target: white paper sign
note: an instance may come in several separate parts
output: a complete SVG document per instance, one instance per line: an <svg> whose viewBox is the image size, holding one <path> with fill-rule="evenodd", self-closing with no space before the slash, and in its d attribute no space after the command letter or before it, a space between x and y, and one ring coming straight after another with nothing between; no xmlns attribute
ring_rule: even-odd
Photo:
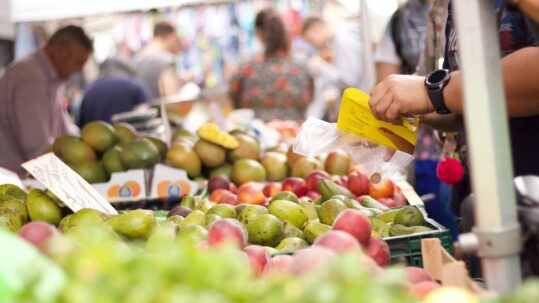
<svg viewBox="0 0 539 303"><path fill-rule="evenodd" d="M118 213L107 200L102 197L93 187L52 153L49 153L29 161L20 165L49 189L71 209L75 212L84 208L89 208L97 210L107 214L116 214Z"/></svg>
<svg viewBox="0 0 539 303"><path fill-rule="evenodd" d="M13 184L19 187L24 188L24 187L20 179L17 174L9 170L0 167L0 184L6 184L8 183Z"/></svg>

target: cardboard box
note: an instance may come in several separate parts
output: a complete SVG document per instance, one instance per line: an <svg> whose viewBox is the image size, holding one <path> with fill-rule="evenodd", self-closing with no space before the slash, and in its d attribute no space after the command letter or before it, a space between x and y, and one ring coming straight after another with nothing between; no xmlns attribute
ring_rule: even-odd
<svg viewBox="0 0 539 303"><path fill-rule="evenodd" d="M147 198L147 173L142 169L135 169L124 172L112 173L110 180L106 183L91 184L99 193L102 196L110 202L137 201L143 200Z"/></svg>
<svg viewBox="0 0 539 303"><path fill-rule="evenodd" d="M187 194L194 195L198 189L198 183L194 182L189 179L185 170L178 169L162 164L158 164L154 167L149 198L152 199L162 198L160 199L178 198Z"/></svg>

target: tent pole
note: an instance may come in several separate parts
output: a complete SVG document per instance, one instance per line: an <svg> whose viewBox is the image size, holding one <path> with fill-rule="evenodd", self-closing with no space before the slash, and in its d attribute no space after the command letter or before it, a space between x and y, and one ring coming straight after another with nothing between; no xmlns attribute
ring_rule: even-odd
<svg viewBox="0 0 539 303"><path fill-rule="evenodd" d="M512 179L513 173L505 98L501 71L499 42L495 17L493 0L454 0L455 22L458 34L459 52L464 90L466 132L470 154L471 173L473 188L475 195L475 226L472 234L462 235L461 240L469 243L470 237L475 239L477 253L481 258L483 273L488 288L502 295L511 294L521 282L521 272L519 258L521 247L520 227L517 220L516 201Z"/></svg>
<svg viewBox="0 0 539 303"><path fill-rule="evenodd" d="M366 87L360 88L366 92L370 92L375 85L376 77L376 71L374 63L373 50L373 45L372 41L370 25L368 9L367 5L366 0L360 0L360 16L361 30L360 28L362 42L363 56L363 62L365 82Z"/></svg>

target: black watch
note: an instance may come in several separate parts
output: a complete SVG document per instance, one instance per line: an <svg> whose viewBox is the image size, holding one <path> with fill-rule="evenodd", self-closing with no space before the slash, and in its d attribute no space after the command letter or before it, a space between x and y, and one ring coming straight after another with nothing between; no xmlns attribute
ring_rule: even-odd
<svg viewBox="0 0 539 303"><path fill-rule="evenodd" d="M444 89L450 81L451 76L449 71L445 69L440 69L429 73L425 79L424 84L431 103L438 114L448 114L452 112L447 108L445 104L445 100L443 94Z"/></svg>

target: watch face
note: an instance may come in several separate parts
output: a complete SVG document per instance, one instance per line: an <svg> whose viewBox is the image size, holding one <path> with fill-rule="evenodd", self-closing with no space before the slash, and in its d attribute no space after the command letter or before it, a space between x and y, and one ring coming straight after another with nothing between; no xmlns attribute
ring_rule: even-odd
<svg viewBox="0 0 539 303"><path fill-rule="evenodd" d="M437 70L431 73L426 79L426 84L430 86L438 86L446 80L448 79L449 75L449 74L448 70L440 69L442 70Z"/></svg>

